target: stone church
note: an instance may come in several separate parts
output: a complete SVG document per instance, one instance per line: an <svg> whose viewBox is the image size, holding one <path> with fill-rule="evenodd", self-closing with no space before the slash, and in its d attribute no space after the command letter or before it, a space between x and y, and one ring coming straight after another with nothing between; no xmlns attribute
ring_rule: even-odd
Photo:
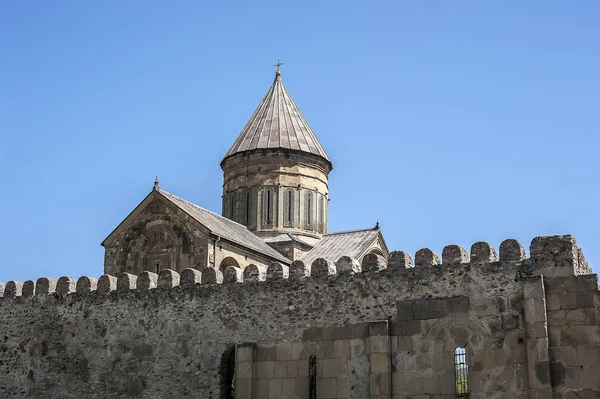
<svg viewBox="0 0 600 399"><path fill-rule="evenodd" d="M87 399L167 399L600 399L600 284L572 235L535 236L527 249L515 239L507 238L497 248L480 240L466 249L454 243L444 247L439 257L433 249L421 248L412 256L401 250L388 251L379 227L336 233L328 233L328 176L333 164L282 84L280 73L251 118L220 164L224 173L222 215L218 215L161 189L159 183L103 242L105 249L104 274L97 278L86 276L0 282L0 398Z"/></svg>
<svg viewBox="0 0 600 399"><path fill-rule="evenodd" d="M219 215L161 189L156 180L153 189L101 244L105 249L104 272L115 276L123 272L138 274L144 271L157 273L167 268L179 272L189 267L201 271L207 267L214 267L223 272L231 266L241 273L251 263L264 271L273 261L288 265L297 260L309 263L320 257L335 262L342 255L350 256L360 262L366 254L374 254L385 262L390 255L378 224L373 228L333 233L328 233L328 217L329 199L328 176L333 167L331 160L285 87L278 69L273 83L250 119L221 162L224 177L222 199L222 211Z"/></svg>

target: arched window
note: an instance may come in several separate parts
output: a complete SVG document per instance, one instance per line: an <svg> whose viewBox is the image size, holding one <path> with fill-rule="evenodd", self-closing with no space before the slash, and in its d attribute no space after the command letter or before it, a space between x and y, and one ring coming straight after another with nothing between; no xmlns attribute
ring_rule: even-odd
<svg viewBox="0 0 600 399"><path fill-rule="evenodd" d="M312 355L309 359L309 399L317 399L317 367L316 356Z"/></svg>
<svg viewBox="0 0 600 399"><path fill-rule="evenodd" d="M311 227L312 219L312 193L307 193L306 198L306 219L307 227L309 228Z"/></svg>
<svg viewBox="0 0 600 399"><path fill-rule="evenodd" d="M249 223L250 215L250 192L248 192L246 193L245 212L245 222L248 226Z"/></svg>
<svg viewBox="0 0 600 399"><path fill-rule="evenodd" d="M455 350L455 378L456 394L456 398L469 398L468 385L468 377L469 369L467 351L467 347L457 347Z"/></svg>
<svg viewBox="0 0 600 399"><path fill-rule="evenodd" d="M266 192L265 207L266 207L265 212L265 222L269 225L272 221L272 194L271 190L267 190Z"/></svg>
<svg viewBox="0 0 600 399"><path fill-rule="evenodd" d="M240 267L237 261L232 257L225 257L221 262L219 266L219 270L222 272L224 272L227 267L231 266Z"/></svg>
<svg viewBox="0 0 600 399"><path fill-rule="evenodd" d="M286 213L285 218L286 224L291 226L293 221L293 195L292 190L288 190L286 196Z"/></svg>

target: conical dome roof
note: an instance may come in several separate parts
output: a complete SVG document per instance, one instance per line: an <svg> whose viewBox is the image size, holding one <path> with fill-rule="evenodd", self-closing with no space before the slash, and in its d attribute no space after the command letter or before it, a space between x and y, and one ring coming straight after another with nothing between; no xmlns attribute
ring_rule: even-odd
<svg viewBox="0 0 600 399"><path fill-rule="evenodd" d="M331 163L327 154L295 103L282 83L279 71L277 71L275 79L271 87L238 137L225 156L223 160L235 154L260 149L275 149L279 148L300 151L313 154L321 157Z"/></svg>

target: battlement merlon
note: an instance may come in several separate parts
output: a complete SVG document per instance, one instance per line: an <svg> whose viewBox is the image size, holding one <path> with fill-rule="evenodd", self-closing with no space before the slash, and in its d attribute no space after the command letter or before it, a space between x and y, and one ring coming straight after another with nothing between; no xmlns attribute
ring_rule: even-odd
<svg viewBox="0 0 600 399"><path fill-rule="evenodd" d="M336 262L319 258L309 265L297 260L288 266L273 262L267 269L250 263L243 269L231 266L223 271L208 267L201 272L194 269L184 269L181 274L169 269L164 270L158 275L151 272L144 272L137 276L123 272L118 276L102 275L98 280L85 276L80 277L77 281L70 277L64 276L57 281L43 276L36 281L29 280L24 283L10 281L5 284L0 283L0 296L7 298L31 298L53 294L66 295L74 293L84 296L94 293L99 296L104 296L113 291L164 289L180 286L243 283L248 284L263 281L311 278L331 278L337 275L349 275L359 273L377 273L385 271L389 273L404 273L413 285L419 279L426 280L431 273L443 273L443 266L469 266L473 269L486 269L493 266L496 271L514 273L516 279L521 275L542 275L549 278L590 274L592 272L574 238L569 235L541 236L533 239L530 246L530 258L526 258L525 250L517 240L509 239L502 242L499 249L499 262L495 250L490 244L483 242L474 243L470 250L470 260L466 250L458 245L448 245L443 249L441 258L434 252L426 247L416 252L414 259L404 251L392 251L387 264L382 258L375 255L366 255L361 264L353 258L343 256Z"/></svg>

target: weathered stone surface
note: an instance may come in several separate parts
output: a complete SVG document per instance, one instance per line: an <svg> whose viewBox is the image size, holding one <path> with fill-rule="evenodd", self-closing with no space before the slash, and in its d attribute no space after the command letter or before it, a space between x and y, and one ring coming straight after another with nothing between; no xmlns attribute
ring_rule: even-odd
<svg viewBox="0 0 600 399"><path fill-rule="evenodd" d="M165 269L160 272L158 278L157 287L163 289L167 289L175 287L179 285L180 281L180 275L176 271L169 269ZM221 280L222 282L222 277Z"/></svg>
<svg viewBox="0 0 600 399"><path fill-rule="evenodd" d="M97 288L97 292L101 295L105 295L117 289L117 278L106 274L101 276L98 280Z"/></svg>
<svg viewBox="0 0 600 399"><path fill-rule="evenodd" d="M158 274L146 271L138 275L136 283L136 288L139 290L146 290L153 289L157 288L158 278Z"/></svg>
<svg viewBox="0 0 600 399"><path fill-rule="evenodd" d="M223 275L221 271L217 269L210 267L208 267L202 270L202 279L201 283L204 284L222 284L223 280Z"/></svg>
<svg viewBox="0 0 600 399"><path fill-rule="evenodd" d="M22 290L22 297L27 298L31 298L34 296L35 292L35 282L32 280L28 280L23 283Z"/></svg>
<svg viewBox="0 0 600 399"><path fill-rule="evenodd" d="M35 296L41 296L50 294L56 292L56 280L49 278L45 277L41 277L36 281L35 292Z"/></svg>
<svg viewBox="0 0 600 399"><path fill-rule="evenodd" d="M303 261L295 260L290 266L290 277L297 278L301 278L308 277L312 274L311 273L310 265L305 265Z"/></svg>
<svg viewBox="0 0 600 399"><path fill-rule="evenodd" d="M89 277L85 276L82 276L77 280L76 291L78 294L83 295L87 295L91 293L92 291L96 291L97 289L98 281L94 278Z"/></svg>
<svg viewBox="0 0 600 399"><path fill-rule="evenodd" d="M521 243L514 239L506 239L501 243L500 248L500 261L519 261L524 260L526 256L525 250Z"/></svg>
<svg viewBox="0 0 600 399"><path fill-rule="evenodd" d="M4 297L7 298L14 298L20 296L21 297L23 284L19 282L12 281L8 281L5 287L4 292Z"/></svg>
<svg viewBox="0 0 600 399"><path fill-rule="evenodd" d="M310 277L325 277L336 274L336 267L334 263L322 258L318 258L312 263L310 273Z"/></svg>
<svg viewBox="0 0 600 399"><path fill-rule="evenodd" d="M439 256L428 248L423 248L418 251L415 255L415 266L418 267L427 266L431 266L440 264L440 260Z"/></svg>
<svg viewBox="0 0 600 399"><path fill-rule="evenodd" d="M455 264L468 263L468 257L467 253L465 249L457 245L449 245L443 248L442 255L442 263L447 264Z"/></svg>
<svg viewBox="0 0 600 399"><path fill-rule="evenodd" d="M189 268L182 270L180 277L180 285L185 286L193 285L202 283L201 282L201 276L202 276L201 272L195 269Z"/></svg>
<svg viewBox="0 0 600 399"><path fill-rule="evenodd" d="M136 289L137 276L127 273L122 273L117 277L117 281L116 290L119 291L127 291L131 290Z"/></svg>
<svg viewBox="0 0 600 399"><path fill-rule="evenodd" d="M496 261L496 252L494 248L488 243L484 242L477 242L471 245L471 262L474 263L492 262Z"/></svg>
<svg viewBox="0 0 600 399"><path fill-rule="evenodd" d="M274 262L269 265L267 269L266 278L267 280L280 279L287 279L289 276L289 270L288 266L283 265L279 263Z"/></svg>
<svg viewBox="0 0 600 399"><path fill-rule="evenodd" d="M243 271L243 279L245 283L261 282L266 280L266 270L263 268L256 265L248 265Z"/></svg>
<svg viewBox="0 0 600 399"><path fill-rule="evenodd" d="M414 263L412 257L407 252L403 251L394 251L390 253L388 261L388 269L403 269L410 268L414 267Z"/></svg>
<svg viewBox="0 0 600 399"><path fill-rule="evenodd" d="M67 276L64 276L60 277L56 285L56 293L64 295L72 293L76 291L76 280L71 277Z"/></svg>
<svg viewBox="0 0 600 399"><path fill-rule="evenodd" d="M223 274L223 282L226 283L242 283L243 281L243 273L242 269L239 268L234 266L231 266L226 268Z"/></svg>
<svg viewBox="0 0 600 399"><path fill-rule="evenodd" d="M363 272L378 272L387 268L387 263L384 257L380 255L371 253L364 256L362 262L361 268Z"/></svg>
<svg viewBox="0 0 600 399"><path fill-rule="evenodd" d="M350 274L359 273L362 271L360 263L356 259L346 256L341 256L336 263L336 269L338 274Z"/></svg>

